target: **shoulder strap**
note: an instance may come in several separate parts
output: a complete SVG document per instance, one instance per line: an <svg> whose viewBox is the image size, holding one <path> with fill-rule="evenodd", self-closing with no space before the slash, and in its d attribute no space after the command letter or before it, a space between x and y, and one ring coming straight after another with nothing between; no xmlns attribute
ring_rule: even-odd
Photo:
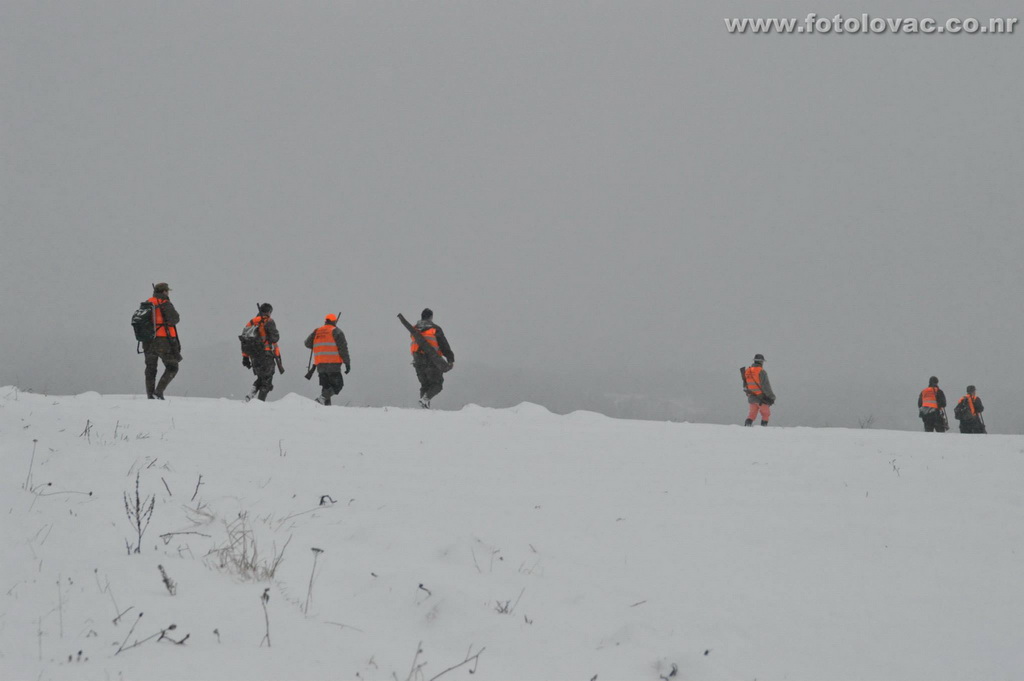
<svg viewBox="0 0 1024 681"><path fill-rule="evenodd" d="M154 331L158 328L162 326L166 328L168 326L164 317L162 307L163 303L157 302L155 303L151 303L152 308ZM165 320L158 324L157 321L156 313L159 308L161 314L161 318ZM153 299L159 301L154 295Z"/></svg>
<svg viewBox="0 0 1024 681"><path fill-rule="evenodd" d="M269 341L269 337L266 330L266 324L270 319L269 315L265 316L260 313L258 326L260 327L260 335L264 350L267 343L272 347L268 352L274 353L274 349L277 344Z"/></svg>

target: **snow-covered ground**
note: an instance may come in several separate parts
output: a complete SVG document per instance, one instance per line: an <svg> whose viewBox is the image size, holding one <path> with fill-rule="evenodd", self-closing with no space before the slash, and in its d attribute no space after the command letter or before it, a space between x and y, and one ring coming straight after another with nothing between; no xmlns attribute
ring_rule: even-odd
<svg viewBox="0 0 1024 681"><path fill-rule="evenodd" d="M471 406L457 412L323 407L292 393L271 404L176 398L157 403L131 396L43 396L0 387L0 446L3 480L0 664L3 679L489 679L1024 679L1024 436L966 436L866 430L743 427L615 420L583 411L560 417L530 403L502 411ZM155 502L138 554L127 552L139 540L125 507L136 508L136 475L143 514ZM284 552L271 579L244 579L242 564L267 572ZM176 586L174 596L164 584L159 566Z"/></svg>

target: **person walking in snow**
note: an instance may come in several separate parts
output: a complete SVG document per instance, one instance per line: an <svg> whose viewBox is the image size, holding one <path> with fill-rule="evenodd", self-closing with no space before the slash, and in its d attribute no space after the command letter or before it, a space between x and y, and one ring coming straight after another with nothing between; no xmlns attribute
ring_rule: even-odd
<svg viewBox="0 0 1024 681"><path fill-rule="evenodd" d="M261 303L258 308L259 314L246 324L246 329L254 327L258 333L259 344L247 352L246 348L242 348L242 364L247 368L251 368L256 378L250 391L245 398L245 403L255 397L264 402L269 392L273 390L273 380L276 368L283 375L284 370L281 354L278 344L280 336L276 323L271 316L274 307L268 303Z"/></svg>
<svg viewBox="0 0 1024 681"><path fill-rule="evenodd" d="M957 405L954 409L954 416L960 421L959 428L961 433L968 434L986 434L987 430L981 413L985 410L980 397L976 396L976 389L973 384L966 387L966 394L959 400Z"/></svg>
<svg viewBox="0 0 1024 681"><path fill-rule="evenodd" d="M421 319L415 324L415 328L419 330L430 347L422 347L413 335L410 349L412 356L412 361L420 387L420 393L419 403L422 408L429 409L432 399L443 390L444 372L431 362L426 353L435 352L444 357L448 363L448 371L454 367L454 354L442 329L433 322L433 311L429 308L425 308L421 314Z"/></svg>
<svg viewBox="0 0 1024 681"><path fill-rule="evenodd" d="M322 389L321 395L315 399L317 403L327 406L331 405L331 397L340 393L343 388L342 365L344 365L344 374L348 374L351 367L349 350L344 333L337 327L338 315L328 314L325 318L324 324L309 334L304 343L306 347L312 350L313 359Z"/></svg>
<svg viewBox="0 0 1024 681"><path fill-rule="evenodd" d="M931 375L928 387L922 390L918 399L919 416L923 420L925 432L945 432L948 428L948 424L944 410L947 404L946 398L943 391L938 387L939 379Z"/></svg>
<svg viewBox="0 0 1024 681"><path fill-rule="evenodd" d="M764 356L759 353L754 356L752 366L740 368L743 383L744 391L747 396L749 406L748 415L743 426L752 426L755 418L760 411L761 421L760 426L767 426L770 418L770 408L774 403L776 399L766 372L763 367L765 360Z"/></svg>
<svg viewBox="0 0 1024 681"><path fill-rule="evenodd" d="M169 299L170 286L162 282L153 286L153 294L147 301L153 305L153 322L155 335L152 340L143 342L142 346L145 362L145 384L148 399L164 400L164 391L176 375L182 358L176 325L180 322L180 316ZM156 378L159 361L163 361L164 371L157 383Z"/></svg>

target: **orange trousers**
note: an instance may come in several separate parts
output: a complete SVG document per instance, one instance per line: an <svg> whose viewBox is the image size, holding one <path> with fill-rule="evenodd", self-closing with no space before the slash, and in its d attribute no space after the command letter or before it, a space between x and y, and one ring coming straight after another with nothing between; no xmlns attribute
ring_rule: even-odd
<svg viewBox="0 0 1024 681"><path fill-rule="evenodd" d="M760 403L754 402L749 405L748 418L753 421L760 411L761 420L767 422L770 418L770 406L765 403Z"/></svg>

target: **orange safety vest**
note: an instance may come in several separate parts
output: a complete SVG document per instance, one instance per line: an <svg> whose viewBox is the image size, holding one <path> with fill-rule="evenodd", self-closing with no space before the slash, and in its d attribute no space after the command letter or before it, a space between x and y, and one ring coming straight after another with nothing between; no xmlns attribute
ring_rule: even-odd
<svg viewBox="0 0 1024 681"><path fill-rule="evenodd" d="M439 355L443 356L443 354L439 348L439 344L436 338L436 328L433 327L420 331L427 343L435 349ZM412 354L416 354L419 350L419 345L415 336L411 335L412 340L410 350Z"/></svg>
<svg viewBox="0 0 1024 681"><path fill-rule="evenodd" d="M961 404L965 400L967 400L970 409L970 413L972 417L976 416L977 414L974 403L976 397L972 397L969 393L960 399Z"/></svg>
<svg viewBox="0 0 1024 681"><path fill-rule="evenodd" d="M333 334L335 327L329 324L325 324L317 329L314 336L313 345L314 365L327 364L342 364L343 360L340 355Z"/></svg>
<svg viewBox="0 0 1024 681"><path fill-rule="evenodd" d="M759 395L763 394L760 384L760 377L763 367L757 366L751 366L746 369L744 373L746 381L746 390L753 395Z"/></svg>
<svg viewBox="0 0 1024 681"><path fill-rule="evenodd" d="M176 327L168 325L164 322L164 318L160 304L168 301L168 299L160 299L152 297L147 300L153 305L154 313L154 321L155 337L165 337L169 336L173 338L177 338Z"/></svg>
<svg viewBox="0 0 1024 681"><path fill-rule="evenodd" d="M929 387L921 391L921 408L929 408L938 409L937 395L938 389L937 387Z"/></svg>
<svg viewBox="0 0 1024 681"><path fill-rule="evenodd" d="M266 339L267 335L265 327L265 322L261 314L248 322L247 327L258 326L258 330L261 338ZM280 357L280 348L266 340L265 341L265 350L273 353L276 357Z"/></svg>

